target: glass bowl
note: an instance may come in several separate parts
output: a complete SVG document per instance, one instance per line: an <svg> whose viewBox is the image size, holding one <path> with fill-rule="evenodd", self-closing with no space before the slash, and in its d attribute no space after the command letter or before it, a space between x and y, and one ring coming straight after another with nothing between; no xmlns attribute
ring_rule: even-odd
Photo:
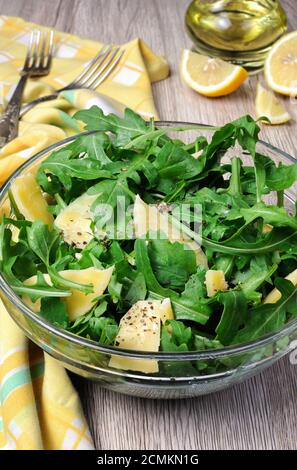
<svg viewBox="0 0 297 470"><path fill-rule="evenodd" d="M235 347L227 347L220 349L178 353L167 353L163 352L153 353L127 350L101 345L93 341L76 336L51 324L30 310L13 291L0 272L0 295L10 315L29 338L46 352L57 359L68 369L86 378L95 380L104 387L130 395L151 398L181 398L197 396L218 391L249 378L269 366L296 347L297 331L297 319L288 323L282 329L251 342ZM16 170L0 191L0 213L9 206L8 191L13 180L22 173L36 170L41 161L53 151L73 141L79 136L72 136L47 148L33 157ZM159 372L154 374L143 374L139 372L126 371L110 368L109 363L112 355L140 359L158 360ZM297 162L293 157L261 140L258 145L258 152L268 155L275 161L287 163ZM158 122L157 127L188 126L193 128L195 124L180 122ZM293 207L296 189L294 189L286 193L286 205ZM209 126L204 126L203 132L200 125L199 133L209 138L214 131ZM182 134L185 141L198 133L192 130ZM237 154L242 151L235 148L231 153ZM84 133L84 135L94 135L94 131ZM243 154L243 159L249 158Z"/></svg>

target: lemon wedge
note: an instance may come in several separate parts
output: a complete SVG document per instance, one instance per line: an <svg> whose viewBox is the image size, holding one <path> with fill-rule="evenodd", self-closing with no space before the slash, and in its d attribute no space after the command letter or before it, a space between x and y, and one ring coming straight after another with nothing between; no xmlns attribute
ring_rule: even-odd
<svg viewBox="0 0 297 470"><path fill-rule="evenodd" d="M229 94L234 91L245 81L248 76L248 72L241 66L234 65L217 58L213 58L193 52L189 50L183 50L180 68L182 77L185 83L191 88L204 96L213 97L217 97Z"/></svg>
<svg viewBox="0 0 297 470"><path fill-rule="evenodd" d="M297 96L297 30L281 37L273 46L270 51L265 62L264 72L267 83L271 89L279 93L290 96Z"/></svg>
<svg viewBox="0 0 297 470"><path fill-rule="evenodd" d="M286 110L283 104L277 98L272 91L266 89L258 82L257 88L255 104L256 114L257 120L261 117L267 117L272 125L276 125L281 124L288 122L291 118L290 114ZM263 122L269 124L267 121L263 120Z"/></svg>

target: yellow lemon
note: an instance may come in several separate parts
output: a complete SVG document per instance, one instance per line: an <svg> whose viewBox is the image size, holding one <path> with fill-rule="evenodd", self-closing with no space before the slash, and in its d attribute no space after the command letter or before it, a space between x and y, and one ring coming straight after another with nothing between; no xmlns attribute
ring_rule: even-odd
<svg viewBox="0 0 297 470"><path fill-rule="evenodd" d="M186 84L200 94L211 97L217 97L229 94L237 89L245 81L248 76L248 72L241 66L234 65L217 58L211 58L185 49L182 54L181 67L180 65L181 75Z"/></svg>
<svg viewBox="0 0 297 470"><path fill-rule="evenodd" d="M286 110L283 104L277 98L272 91L266 89L258 82L255 104L256 114L257 120L261 117L267 117L270 121L271 124L275 125L284 123L290 120L291 118L290 114ZM267 122L263 120L264 123L268 123Z"/></svg>
<svg viewBox="0 0 297 470"><path fill-rule="evenodd" d="M297 31L294 31L286 35L285 35L278 40L271 49L265 62L264 72L266 80L271 89L282 94L290 96L297 96Z"/></svg>

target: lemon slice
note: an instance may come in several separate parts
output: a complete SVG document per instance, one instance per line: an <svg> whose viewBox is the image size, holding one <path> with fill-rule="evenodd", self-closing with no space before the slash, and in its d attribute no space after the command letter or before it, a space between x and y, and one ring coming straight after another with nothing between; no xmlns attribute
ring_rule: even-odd
<svg viewBox="0 0 297 470"><path fill-rule="evenodd" d="M282 94L290 96L297 96L297 31L293 31L278 40L271 49L265 62L264 72L267 83L273 90Z"/></svg>
<svg viewBox="0 0 297 470"><path fill-rule="evenodd" d="M47 224L51 227L53 224L53 216L48 210L48 206L43 196L42 191L35 179L34 175L30 173L19 176L15 179L11 185L10 192L13 202L20 213L24 216L26 220L32 221L39 220Z"/></svg>
<svg viewBox="0 0 297 470"><path fill-rule="evenodd" d="M275 125L284 123L290 120L291 118L290 114L286 110L282 103L277 99L273 92L266 89L258 82L257 88L256 99L255 103L256 113L257 118L263 117L267 117L270 121L271 124ZM263 120L264 123L268 123L267 122Z"/></svg>
<svg viewBox="0 0 297 470"><path fill-rule="evenodd" d="M216 97L226 95L234 91L245 81L248 76L248 72L243 68L229 63L217 58L211 58L185 49L182 54L181 67L180 65L181 75L186 84L200 94L211 97Z"/></svg>

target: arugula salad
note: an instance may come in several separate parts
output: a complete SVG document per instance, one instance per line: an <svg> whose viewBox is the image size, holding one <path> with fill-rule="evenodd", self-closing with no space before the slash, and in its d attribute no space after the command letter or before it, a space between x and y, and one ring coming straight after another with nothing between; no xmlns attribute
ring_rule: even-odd
<svg viewBox="0 0 297 470"><path fill-rule="evenodd" d="M9 191L11 212L2 217L0 232L0 266L3 275L11 287L33 311L55 325L75 334L103 344L133 350L179 352L212 349L249 342L278 329L297 315L297 217L285 208L284 191L297 182L297 164L277 164L270 158L257 152L259 125L248 115L216 129L210 141L200 135L190 143L168 137L169 129L158 128L152 120L149 124L130 109L126 109L124 117L105 115L97 106L76 113L75 119L83 122L87 131L100 131L79 137L42 160L36 173L22 173L13 181ZM110 360L113 367L151 372L158 370L154 361L141 361L136 366L131 359L120 359L115 356ZM187 207L187 222L177 219L175 208ZM225 163L220 160L237 146L242 149ZM170 130L176 132L186 130L181 126ZM201 207L200 215L194 211L193 207ZM199 234L195 228L200 219Z"/></svg>

